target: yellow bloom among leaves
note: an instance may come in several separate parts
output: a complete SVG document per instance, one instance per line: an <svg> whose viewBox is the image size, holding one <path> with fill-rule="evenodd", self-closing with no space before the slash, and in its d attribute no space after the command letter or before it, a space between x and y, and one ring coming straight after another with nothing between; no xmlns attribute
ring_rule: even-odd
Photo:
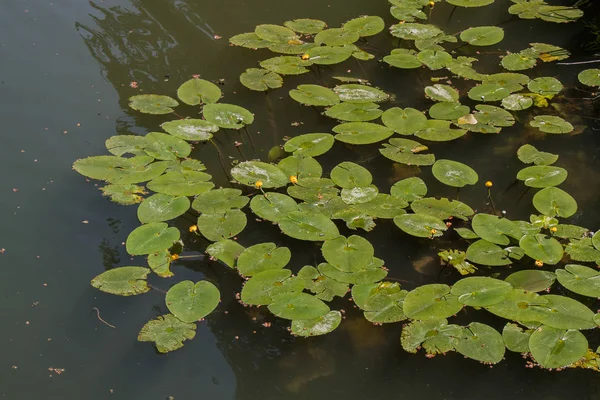
<svg viewBox="0 0 600 400"><path fill-rule="evenodd" d="M290 182L293 184L297 184L298 181L297 176L292 175L292 176L289 177Z"/></svg>
<svg viewBox="0 0 600 400"><path fill-rule="evenodd" d="M179 259L179 255L177 254L172 254L170 258L173 261Z"/></svg>
<svg viewBox="0 0 600 400"><path fill-rule="evenodd" d="M540 267L542 267L544 265L543 261L539 260L536 260L535 262L535 266Z"/></svg>
<svg viewBox="0 0 600 400"><path fill-rule="evenodd" d="M554 233L558 231L558 228L554 226L555 227L551 227L550 230L553 234Z"/></svg>
<svg viewBox="0 0 600 400"><path fill-rule="evenodd" d="M263 182L259 180L255 182L255 187L259 189L263 186Z"/></svg>
<svg viewBox="0 0 600 400"><path fill-rule="evenodd" d="M198 226L197 225L193 225L189 227L189 232L191 232L192 233L197 231L198 230Z"/></svg>
<svg viewBox="0 0 600 400"><path fill-rule="evenodd" d="M493 183L491 181L487 181L486 183L485 181L485 185L487 188L491 188L493 185Z"/></svg>
<svg viewBox="0 0 600 400"><path fill-rule="evenodd" d="M309 54L306 54L306 53L302 55L301 58L303 60L309 60L310 58Z"/></svg>

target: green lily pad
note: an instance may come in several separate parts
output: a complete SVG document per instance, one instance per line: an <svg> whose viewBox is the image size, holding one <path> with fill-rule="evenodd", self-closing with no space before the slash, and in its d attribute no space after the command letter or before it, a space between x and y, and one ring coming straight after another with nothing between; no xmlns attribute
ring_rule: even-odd
<svg viewBox="0 0 600 400"><path fill-rule="evenodd" d="M432 168L432 172L435 178L447 185L455 187L463 187L466 185L474 185L478 180L478 175L473 169L466 165L452 160L437 160Z"/></svg>
<svg viewBox="0 0 600 400"><path fill-rule="evenodd" d="M390 9L390 14L395 18L401 21L409 22L413 22L417 19L427 19L427 15L423 12L420 6L418 8L410 5L400 4L402 5L393 5Z"/></svg>
<svg viewBox="0 0 600 400"><path fill-rule="evenodd" d="M314 158L301 155L293 155L282 159L276 166L288 176L295 176L299 179L312 177L313 178L320 178L322 174L322 167Z"/></svg>
<svg viewBox="0 0 600 400"><path fill-rule="evenodd" d="M523 236L519 242L519 246L524 250L527 255L535 260L539 260L547 264L554 265L559 262L563 255L563 247L556 239L540 234Z"/></svg>
<svg viewBox="0 0 600 400"><path fill-rule="evenodd" d="M470 57L458 56L457 58L453 59L446 64L447 69L454 74L466 79L479 80L483 79L484 75L480 73L473 69L472 64L474 62L478 59Z"/></svg>
<svg viewBox="0 0 600 400"><path fill-rule="evenodd" d="M600 261L600 251L592 246L592 240L589 238L584 238L580 240L572 239L566 247L565 252L569 255L572 260L585 262Z"/></svg>
<svg viewBox="0 0 600 400"><path fill-rule="evenodd" d="M463 228L454 228L454 229L461 238L469 240L472 239L479 239L480 237L474 232L471 229L462 227Z"/></svg>
<svg viewBox="0 0 600 400"><path fill-rule="evenodd" d="M230 129L239 129L254 122L254 115L244 108L236 105L220 103L221 104L208 104L203 107L203 115L207 121L216 125L221 128Z"/></svg>
<svg viewBox="0 0 600 400"><path fill-rule="evenodd" d="M361 16L350 20L343 24L343 30L355 32L362 37L372 36L376 34L381 32L385 27L385 22L381 17L377 16Z"/></svg>
<svg viewBox="0 0 600 400"><path fill-rule="evenodd" d="M372 294L364 303L364 318L373 323L378 323L378 324L399 322L407 318L403 310L403 303L408 291L402 290L396 293L386 293L386 291L380 291Z"/></svg>
<svg viewBox="0 0 600 400"><path fill-rule="evenodd" d="M229 41L233 45L252 49L265 48L269 47L272 43L272 42L260 38L253 32L249 33L244 33L236 35L230 38Z"/></svg>
<svg viewBox="0 0 600 400"><path fill-rule="evenodd" d="M212 134L218 131L219 127L205 120L197 119L184 119L182 120L176 120L163 123L161 126L166 132L176 137L189 141L205 141L210 140L213 136Z"/></svg>
<svg viewBox="0 0 600 400"><path fill-rule="evenodd" d="M285 152L291 152L295 154L314 157L324 154L331 149L334 143L334 139L333 135L326 133L309 133L292 138L285 143L284 148Z"/></svg>
<svg viewBox="0 0 600 400"><path fill-rule="evenodd" d="M454 346L457 352L467 357L481 362L495 364L502 360L505 352L505 346L501 334L493 328L487 325L476 322L472 322L467 326L462 329L462 335L456 341Z"/></svg>
<svg viewBox="0 0 600 400"><path fill-rule="evenodd" d="M339 103L340 101L338 95L330 89L319 85L309 84L303 84L294 89L289 92L290 97L301 104L313 106L331 106Z"/></svg>
<svg viewBox="0 0 600 400"><path fill-rule="evenodd" d="M546 133L559 134L563 134L572 132L575 128L570 123L559 117L555 116L544 115L542 116L535 116L533 120L529 123L533 127L537 127L541 131Z"/></svg>
<svg viewBox="0 0 600 400"><path fill-rule="evenodd" d="M130 97L129 100L129 106L135 110L143 113L159 115L168 114L174 111L173 108L180 104L174 99L168 96L151 94L144 94Z"/></svg>
<svg viewBox="0 0 600 400"><path fill-rule="evenodd" d="M181 172L175 171L171 171L154 179L147 184L147 188L156 192L162 193L175 196L193 196L210 190L214 187L213 183L207 181L211 179L210 175L203 172L195 171L185 171Z"/></svg>
<svg viewBox="0 0 600 400"><path fill-rule="evenodd" d="M326 110L324 113L328 117L344 121L357 122L361 122L370 121L379 118L383 113L377 104L373 103L345 103L338 104Z"/></svg>
<svg viewBox="0 0 600 400"><path fill-rule="evenodd" d="M459 98L459 94L458 90L448 85L436 84L432 86L428 86L424 89L426 96L435 101L446 102L457 102Z"/></svg>
<svg viewBox="0 0 600 400"><path fill-rule="evenodd" d="M450 200L446 198L430 198L418 199L412 202L411 209L418 214L426 214L434 216L442 220L450 219L452 216L463 220L467 220L467 217L473 215L474 213L473 209L464 203L457 200Z"/></svg>
<svg viewBox="0 0 600 400"><path fill-rule="evenodd" d="M577 361L584 356L588 348L588 342L584 335L579 331L558 329L546 326L543 326L534 331L529 340L529 348L534 359L544 368L562 368Z"/></svg>
<svg viewBox="0 0 600 400"><path fill-rule="evenodd" d="M558 269L555 271L559 283L572 292L585 296L597 298L600 298L600 272L594 269L582 265L572 264L567 264L564 269Z"/></svg>
<svg viewBox="0 0 600 400"><path fill-rule="evenodd" d="M465 305L475 307L484 307L499 303L506 298L513 288L510 283L500 280L488 277L468 277L460 280L453 285L451 293L458 297L458 301Z"/></svg>
<svg viewBox="0 0 600 400"><path fill-rule="evenodd" d="M412 140L399 138L393 138L387 143L383 144L384 148L379 149L380 153L387 158L393 161L409 165L432 165L435 161L435 156L432 154L420 154L420 152L428 150L428 148L417 142Z"/></svg>
<svg viewBox="0 0 600 400"><path fill-rule="evenodd" d="M299 40L295 40L288 43L273 43L268 47L270 51L277 53L291 55L302 55L307 53L311 49L318 47L318 45L310 42L306 43Z"/></svg>
<svg viewBox="0 0 600 400"><path fill-rule="evenodd" d="M479 7L486 6L493 3L495 1L493 0L447 0L448 3L456 6L467 7Z"/></svg>
<svg viewBox="0 0 600 400"><path fill-rule="evenodd" d="M356 42L360 37L358 32L352 30L348 30L341 28L331 28L320 31L314 38L314 42L320 45L324 44L328 46L341 46L346 44L350 44Z"/></svg>
<svg viewBox="0 0 600 400"><path fill-rule="evenodd" d="M530 108L533 104L533 99L529 97L524 96L520 94L512 94L502 99L502 105L505 109L513 111L519 111L524 110Z"/></svg>
<svg viewBox="0 0 600 400"><path fill-rule="evenodd" d="M509 257L508 251L491 242L482 239L475 242L468 247L466 253L468 260L474 263L489 266L502 266L511 264L512 262Z"/></svg>
<svg viewBox="0 0 600 400"><path fill-rule="evenodd" d="M375 199L379 192L377 187L374 185L368 185L370 186L365 186L350 188L343 188L340 195L343 202L350 205L355 205L369 202Z"/></svg>
<svg viewBox="0 0 600 400"><path fill-rule="evenodd" d="M259 273L250 278L244 285L241 292L241 301L249 305L267 305L273 302L273 297L279 294L291 294L301 292L304 288L304 283L302 279L298 277L293 277L291 271L287 269L270 269Z"/></svg>
<svg viewBox="0 0 600 400"><path fill-rule="evenodd" d="M303 60L299 57L295 56L280 56L272 58L260 62L261 67L272 72L282 75L300 75L309 71L306 67L312 64L312 62L308 60Z"/></svg>
<svg viewBox="0 0 600 400"><path fill-rule="evenodd" d="M526 70L535 67L537 63L536 57L532 57L528 55L521 53L513 53L506 56L502 58L501 65L506 69L510 71L515 71Z"/></svg>
<svg viewBox="0 0 600 400"><path fill-rule="evenodd" d="M305 52L309 57L308 61L315 64L322 65L332 65L340 63L346 60L354 54L353 49L348 47L328 46L318 46L310 49Z"/></svg>
<svg viewBox="0 0 600 400"><path fill-rule="evenodd" d="M406 69L411 69L420 68L423 64L418 60L416 56L416 52L411 53L409 52L396 52L393 49L391 54L384 57L383 61L392 66L397 68Z"/></svg>
<svg viewBox="0 0 600 400"><path fill-rule="evenodd" d="M155 222L143 225L133 230L129 235L126 241L126 248L128 253L132 255L144 255L154 253L171 247L180 237L180 232L177 228L169 227L165 222Z"/></svg>
<svg viewBox="0 0 600 400"><path fill-rule="evenodd" d="M490 102L499 101L511 94L510 89L498 83L484 83L475 87L468 91L468 97L473 100L484 102Z"/></svg>
<svg viewBox="0 0 600 400"><path fill-rule="evenodd" d="M554 163L558 160L559 156L555 154L544 152L537 150L533 145L525 144L518 149L517 154L520 161L526 164L545 165L550 165Z"/></svg>
<svg viewBox="0 0 600 400"><path fill-rule="evenodd" d="M176 350L183 347L185 341L193 339L195 336L196 325L192 323L187 323L180 320L171 314L166 314L148 322L144 326L138 334L138 341L145 342L154 342L157 350L161 353L165 353Z"/></svg>
<svg viewBox="0 0 600 400"><path fill-rule="evenodd" d="M533 198L533 205L539 212L550 217L559 216L565 218L567 218L573 215L577 212L577 204L574 198L564 191L555 187L548 187L536 193Z"/></svg>
<svg viewBox="0 0 600 400"><path fill-rule="evenodd" d="M128 153L135 155L146 155L144 150L150 145L150 141L145 136L129 135L117 135L111 137L105 141L105 145L108 151L112 154L120 157L121 156Z"/></svg>
<svg viewBox="0 0 600 400"><path fill-rule="evenodd" d="M188 157L191 152L191 147L188 143L181 139L161 132L151 132L146 135L146 139L148 140L148 146L144 149L147 154L159 160L170 160L174 161L179 159Z"/></svg>
<svg viewBox="0 0 600 400"><path fill-rule="evenodd" d="M298 210L298 205L292 198L284 194L270 192L260 196L258 195L253 197L250 206L253 212L259 217L273 222L277 222L281 219L286 217L288 213Z"/></svg>
<svg viewBox="0 0 600 400"><path fill-rule="evenodd" d="M241 83L250 90L259 91L265 91L269 89L280 88L283 84L283 80L281 76L274 72L258 68L249 68L241 74L239 78Z"/></svg>
<svg viewBox="0 0 600 400"><path fill-rule="evenodd" d="M502 337L507 349L511 351L521 353L525 353L529 352L529 339L534 330L524 330L516 324L511 323L507 323L504 328L502 333Z"/></svg>
<svg viewBox="0 0 600 400"><path fill-rule="evenodd" d="M556 275L552 272L540 270L521 270L510 275L504 280L513 285L514 288L518 288L533 292L538 292L545 291L553 285L556 279Z"/></svg>
<svg viewBox="0 0 600 400"><path fill-rule="evenodd" d="M403 327L401 338L401 345L404 350L411 353L416 353L419 348L424 348L427 353L432 355L439 354L444 354L453 350L456 340L462 334L462 329L459 325L449 324L446 318L440 319L431 319L420 321L413 321Z"/></svg>
<svg viewBox="0 0 600 400"><path fill-rule="evenodd" d="M91 285L95 288L107 293L123 296L130 296L148 292L150 288L147 284L147 275L152 271L148 268L132 266L126 266L111 269L104 272L91 280Z"/></svg>
<svg viewBox="0 0 600 400"><path fill-rule="evenodd" d="M546 315L543 307L548 301L536 293L520 289L513 289L505 299L501 302L485 308L491 313L506 319L522 322L537 322Z"/></svg>
<svg viewBox="0 0 600 400"><path fill-rule="evenodd" d="M578 81L587 86L594 87L600 87L600 69L588 69L583 71L578 74Z"/></svg>
<svg viewBox="0 0 600 400"><path fill-rule="evenodd" d="M430 107L428 112L431 118L443 120L454 120L459 118L469 113L470 111L469 107L457 102L441 102L437 103Z"/></svg>
<svg viewBox="0 0 600 400"><path fill-rule="evenodd" d="M342 318L340 311L334 310L320 317L314 319L298 320L292 320L291 332L295 335L305 337L317 336L329 333L335 330L341 322Z"/></svg>
<svg viewBox="0 0 600 400"><path fill-rule="evenodd" d="M279 219L279 225L283 233L295 239L311 241L324 241L339 236L339 232L335 224L328 218L321 214L312 213L297 211L288 213L287 217Z"/></svg>
<svg viewBox="0 0 600 400"><path fill-rule="evenodd" d="M458 302L458 297L450 293L451 289L448 285L442 284L427 284L410 291L404 300L403 308L406 316L412 319L418 319L423 320L445 318L449 317L457 313L462 309L463 305Z"/></svg>
<svg viewBox="0 0 600 400"><path fill-rule="evenodd" d="M502 28L494 26L481 26L465 29L460 35L460 39L474 46L487 46L496 44L503 40L504 36L504 31ZM463 0L454 0L457 1L465 1Z"/></svg>
<svg viewBox="0 0 600 400"><path fill-rule="evenodd" d="M378 89L369 86L358 84L345 84L336 86L333 90L339 97L341 101L352 103L360 103L371 102L376 103L388 100L390 95Z"/></svg>
<svg viewBox="0 0 600 400"><path fill-rule="evenodd" d="M329 276L324 274L323 267L326 266L335 270L333 267L325 263L320 263L318 269L309 265L303 267L298 273L298 278L302 279L304 283L304 287L313 293L318 298L325 301L332 301L336 296L343 297L347 294L349 286L345 283L339 281Z"/></svg>
<svg viewBox="0 0 600 400"><path fill-rule="evenodd" d="M172 314L182 321L189 323L197 321L209 314L216 308L220 300L220 295L219 291L215 285L207 281L200 281L195 284L191 281L187 280L178 283L170 288L166 295L165 300L167 307Z"/></svg>
<svg viewBox="0 0 600 400"><path fill-rule="evenodd" d="M413 177L409 178L406 178L395 183L390 189L390 194L395 197L397 197L409 203L424 197L427 193L427 187L425 183L421 178L417 177Z"/></svg>
<svg viewBox="0 0 600 400"><path fill-rule="evenodd" d="M413 134L418 131L425 128L427 123L427 118L421 111L411 108L401 109L403 108L393 107L384 112L381 117L383 123L389 128L400 134L405 135Z"/></svg>
<svg viewBox="0 0 600 400"><path fill-rule="evenodd" d="M440 50L423 50L417 54L417 59L422 63L432 70L438 70L443 68L447 66L452 60L452 56L448 53L444 51Z"/></svg>
<svg viewBox="0 0 600 400"><path fill-rule="evenodd" d="M556 295L545 295L541 296L548 301L541 309L545 310L545 315L539 321L548 326L559 329L592 329L598 327L594 321L594 312L586 306L578 301L568 297Z"/></svg>
<svg viewBox="0 0 600 400"><path fill-rule="evenodd" d="M171 277L174 275L170 269L170 267L172 260L172 255L167 248L161 251L154 253L148 255L147 259L148 265L152 270L155 274L163 278Z"/></svg>
<svg viewBox="0 0 600 400"><path fill-rule="evenodd" d="M527 86L531 92L536 93L543 96L553 96L559 93L563 89L563 85L558 79L551 77L542 77L531 80Z"/></svg>
<svg viewBox="0 0 600 400"><path fill-rule="evenodd" d="M214 242L231 238L243 231L247 223L247 219L245 213L239 210L232 209L225 212L217 213L206 213L199 215L197 224L199 232L209 240Z"/></svg>
<svg viewBox="0 0 600 400"><path fill-rule="evenodd" d="M245 276L251 276L264 271L272 269L282 269L288 264L291 258L291 253L288 247L278 247L273 243L270 242L266 243L262 243L248 247L240 254L237 263L237 267L240 273Z"/></svg>
<svg viewBox="0 0 600 400"><path fill-rule="evenodd" d="M349 122L337 125L332 130L338 135L335 135L335 139L345 143L358 145L363 144L370 144L379 142L391 136L394 132L390 129L382 125L368 122Z"/></svg>
<svg viewBox="0 0 600 400"><path fill-rule="evenodd" d="M306 293L298 292L294 293L284 293L272 296L273 302L267 306L268 308L274 315L284 319L297 320L315 319L326 315L330 310L328 306L321 300L316 297Z"/></svg>
<svg viewBox="0 0 600 400"><path fill-rule="evenodd" d="M450 129L450 121L440 120L428 120L425 127L415 133L415 136L425 140L434 141L449 141L457 139L463 136L467 133L467 129ZM468 114L468 107L459 105L459 103L452 103L446 102L436 104L443 105L447 104L451 107L441 107L434 110L434 106L430 109L430 115L440 118L442 117L449 118L454 111L455 115L461 114L466 111ZM432 110L435 114L431 114ZM451 114L443 114L447 112Z"/></svg>
<svg viewBox="0 0 600 400"><path fill-rule="evenodd" d="M335 188L332 180L323 178L303 178L298 180L297 184L288 187L287 191L289 195L295 198L310 202L325 201L336 197L339 193L339 189Z"/></svg>
<svg viewBox="0 0 600 400"><path fill-rule="evenodd" d="M77 160L73 165L73 169L82 175L94 179L103 180L115 184L122 184L122 185L148 181L162 174L166 169L168 164L164 162L154 162L153 158L149 156L138 156L131 158L125 158L113 156L94 156Z"/></svg>
<svg viewBox="0 0 600 400"><path fill-rule="evenodd" d="M314 19L302 18L284 22L284 26L295 31L296 32L304 34L315 34L321 31L326 28L327 24L323 21Z"/></svg>
<svg viewBox="0 0 600 400"><path fill-rule="evenodd" d="M201 79L197 79L193 78L183 83L177 90L177 95L180 100L186 104L194 106L195 105L216 103L221 97L222 93L219 87L211 82Z"/></svg>
<svg viewBox="0 0 600 400"><path fill-rule="evenodd" d="M275 188L285 186L289 182L288 177L281 169L274 165L258 161L246 161L238 164L238 165L231 169L231 174L239 183L250 186L255 186L256 182L261 181L263 188Z"/></svg>
<svg viewBox="0 0 600 400"><path fill-rule="evenodd" d="M552 231L552 236L561 238L574 239L580 239L586 235L590 231L586 228L574 225L566 224L561 224L556 226L556 231Z"/></svg>
<svg viewBox="0 0 600 400"><path fill-rule="evenodd" d="M138 218L142 223L159 222L171 220L185 213L190 208L190 202L188 198L184 196L180 196L176 197L159 193L146 198L140 205L137 211Z"/></svg>
<svg viewBox="0 0 600 400"><path fill-rule="evenodd" d="M501 108L493 106L480 104L475 106L478 111L474 115L478 122L481 123L494 126L507 127L511 126L515 124L515 120L511 113Z"/></svg>
<svg viewBox="0 0 600 400"><path fill-rule="evenodd" d="M431 38L443 34L444 32L435 26L430 24L410 23L399 23L401 24L392 25L390 28L390 33L394 36L402 39L409 40L413 40Z"/></svg>
<svg viewBox="0 0 600 400"><path fill-rule="evenodd" d="M396 216L407 212L403 209L408 206L408 202L398 197L396 197L386 194L379 193L372 201L353 205L358 210L364 212L370 216L377 218L392 219Z"/></svg>
<svg viewBox="0 0 600 400"><path fill-rule="evenodd" d="M225 188L221 188L202 193L195 198L192 204L192 208L202 213L222 213L232 209L242 209L249 201L248 197L242 196L242 191L238 189Z"/></svg>
<svg viewBox="0 0 600 400"><path fill-rule="evenodd" d="M380 281L387 276L387 270L381 266L383 266L383 260L372 258L367 265L362 268L352 272L344 272L327 263L323 263L319 265L319 272L327 277L344 284L368 284Z"/></svg>
<svg viewBox="0 0 600 400"><path fill-rule="evenodd" d="M343 272L355 272L363 268L372 260L374 253L373 247L369 241L359 236L354 235L347 238L343 236L328 240L323 244L322 251L325 260L335 268Z"/></svg>
<svg viewBox="0 0 600 400"><path fill-rule="evenodd" d="M508 245L510 241L509 237L518 240L523 236L522 232L518 225L506 218L501 218L494 215L479 213L472 219L472 227L475 233L480 237L492 243L500 245Z"/></svg>
<svg viewBox="0 0 600 400"><path fill-rule="evenodd" d="M115 185L111 184L100 188L103 196L108 196L112 202L124 205L129 205L141 203L144 199L141 195L146 194L142 186L134 185Z"/></svg>
<svg viewBox="0 0 600 400"><path fill-rule="evenodd" d="M270 24L264 24L258 25L255 29L255 34L260 38L267 41L275 43L288 43L289 41L297 39L296 33L292 30L288 28L282 26Z"/></svg>
<svg viewBox="0 0 600 400"><path fill-rule="evenodd" d="M221 261L230 268L234 268L237 259L244 249L240 244L232 240L227 239L214 242L206 248L206 252L212 257L217 260Z"/></svg>
<svg viewBox="0 0 600 400"><path fill-rule="evenodd" d="M533 166L527 167L519 171L517 175L517 179L522 180L526 186L537 188L542 188L560 185L560 184L566 180L568 173L566 169L554 166L543 166Z"/></svg>
<svg viewBox="0 0 600 400"><path fill-rule="evenodd" d="M430 215L424 214L405 214L394 217L394 222L399 228L410 235L425 238L431 238L441 236L447 228L446 224L440 219Z"/></svg>

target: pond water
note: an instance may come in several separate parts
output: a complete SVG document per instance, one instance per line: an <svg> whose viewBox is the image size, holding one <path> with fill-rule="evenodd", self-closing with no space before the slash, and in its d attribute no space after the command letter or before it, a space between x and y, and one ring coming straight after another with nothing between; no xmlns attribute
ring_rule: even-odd
<svg viewBox="0 0 600 400"><path fill-rule="evenodd" d="M102 293L89 286L89 280L107 268L132 264L122 244L138 223L134 207L117 206L101 196L96 186L70 169L75 158L105 154L104 140L115 134L155 131L164 118L139 115L127 107L127 98L142 89L145 93L173 94L179 85L196 73L209 80L224 79L225 101L249 108L257 117L249 128L257 153L245 142L244 152L263 159L286 136L329 131L334 124L313 109L291 101L286 92L307 78L286 78L284 89L263 93L248 92L238 81L238 75L268 55L228 46L228 37L253 30L256 25L304 17L324 19L331 27L362 14L385 16L387 26L393 22L387 2L354 1L226 0L211 2L176 0L36 1L4 0L0 17L0 72L4 134L0 153L4 178L0 181L2 296L0 307L5 327L1 331L0 396L11 399L165 399L309 399L375 399L401 397L432 399L529 399L600 398L600 384L594 371L570 370L558 373L526 368L519 354L507 353L506 359L492 369L454 353L429 359L402 351L399 340L401 324L379 327L369 324L347 299L333 302L347 313L340 328L327 336L308 339L290 337L286 322L241 306L234 298L242 283L237 275L222 265L204 258L174 263L176 277L197 280L208 278L220 287L223 303L198 328L196 338L174 353L159 356L150 344L135 341L143 323L166 312L163 293L157 290L142 296L123 298ZM600 159L589 104L577 99L563 99L564 112L580 133L575 136L543 136L519 126L503 130L502 135L475 135L434 148L437 157L466 162L479 172L480 180L494 180L496 206L515 219L528 219L532 194L512 182L521 165L514 155L521 144L530 143L560 155L559 165L570 170L564 187L577 199L580 211L569 221L594 228L600 221L596 200ZM473 25L502 25L507 31L501 48L518 52L530 42L546 42L578 52L582 24L557 24L511 18L506 12L508 0L483 9L456 9L442 3L434 8L431 21L447 32L457 32ZM364 235L375 247L375 255L386 260L391 275L409 289L426 283L455 282L458 273L439 269L436 244L407 237L389 221L378 221L378 228ZM395 70L375 61L349 61L313 77L326 82L333 73L365 78L395 95L394 106L427 109L419 72ZM333 151L319 160L327 172L340 161L354 161L374 172L376 186L387 188L400 178L419 174L427 183L432 194L455 197L455 191L434 181L429 168L401 167L378 155L377 145L352 148L337 144ZM267 240L292 247L292 270L314 263L318 247L280 236L278 228L252 222L239 238L244 246ZM206 163L217 187L228 185L213 147L199 144L192 155ZM532 75L559 77L566 87L574 86L581 66L540 65ZM481 185L460 192L461 199L475 208L486 209L486 191ZM226 155L239 158L233 141L245 139L232 131L218 137ZM368 41L380 58L391 48L389 35L385 32ZM472 310L473 315L460 315L457 323L467 323L475 318L501 329L503 322ZM199 255L208 243L190 236L183 239ZM153 286L166 291L172 281L152 279ZM499 68L493 62L481 67L490 74ZM96 311L115 328L102 324ZM177 225L184 228L191 223L182 219ZM138 82L139 90L129 87L132 81ZM589 339L597 346L598 336Z"/></svg>

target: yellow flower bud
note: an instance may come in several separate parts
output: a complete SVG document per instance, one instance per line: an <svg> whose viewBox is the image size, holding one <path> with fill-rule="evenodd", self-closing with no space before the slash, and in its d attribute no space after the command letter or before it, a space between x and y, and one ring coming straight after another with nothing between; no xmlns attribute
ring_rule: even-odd
<svg viewBox="0 0 600 400"><path fill-rule="evenodd" d="M433 7L435 6L435 2L433 1L429 1L428 5L430 6L428 7Z"/></svg>
<svg viewBox="0 0 600 400"><path fill-rule="evenodd" d="M437 233L437 230L433 228L430 230L430 232L433 236L434 235Z"/></svg>
<svg viewBox="0 0 600 400"><path fill-rule="evenodd" d="M289 177L290 182L293 184L297 184L298 180L296 176L293 175Z"/></svg>
<svg viewBox="0 0 600 400"><path fill-rule="evenodd" d="M539 260L536 260L535 262L535 266L540 267L542 267L544 265L543 261Z"/></svg>
<svg viewBox="0 0 600 400"><path fill-rule="evenodd" d="M255 183L255 187L260 189L263 185L263 182L259 180L260 181L256 181Z"/></svg>
<svg viewBox="0 0 600 400"><path fill-rule="evenodd" d="M177 254L172 254L170 258L173 261L178 259L179 257L179 255Z"/></svg>
<svg viewBox="0 0 600 400"><path fill-rule="evenodd" d="M310 58L309 54L306 53L302 55L301 58L303 60L309 60Z"/></svg>
<svg viewBox="0 0 600 400"><path fill-rule="evenodd" d="M197 231L198 230L198 226L197 225L193 225L189 227L189 232L193 232L192 233Z"/></svg>
<svg viewBox="0 0 600 400"><path fill-rule="evenodd" d="M551 226L550 231L554 233L558 231L557 227L552 227Z"/></svg>
<svg viewBox="0 0 600 400"><path fill-rule="evenodd" d="M493 183L491 181L487 181L486 183L485 181L485 185L487 188L491 188L493 185Z"/></svg>

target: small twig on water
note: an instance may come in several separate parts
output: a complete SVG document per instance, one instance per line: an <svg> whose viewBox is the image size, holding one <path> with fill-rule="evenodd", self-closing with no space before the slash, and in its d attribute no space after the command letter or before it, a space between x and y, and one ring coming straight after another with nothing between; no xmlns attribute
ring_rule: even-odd
<svg viewBox="0 0 600 400"><path fill-rule="evenodd" d="M108 322L101 318L100 313L98 308L94 307L93 306L92 310L95 310L97 315L97 317L101 322L110 327L114 329L116 329L116 327Z"/></svg>

